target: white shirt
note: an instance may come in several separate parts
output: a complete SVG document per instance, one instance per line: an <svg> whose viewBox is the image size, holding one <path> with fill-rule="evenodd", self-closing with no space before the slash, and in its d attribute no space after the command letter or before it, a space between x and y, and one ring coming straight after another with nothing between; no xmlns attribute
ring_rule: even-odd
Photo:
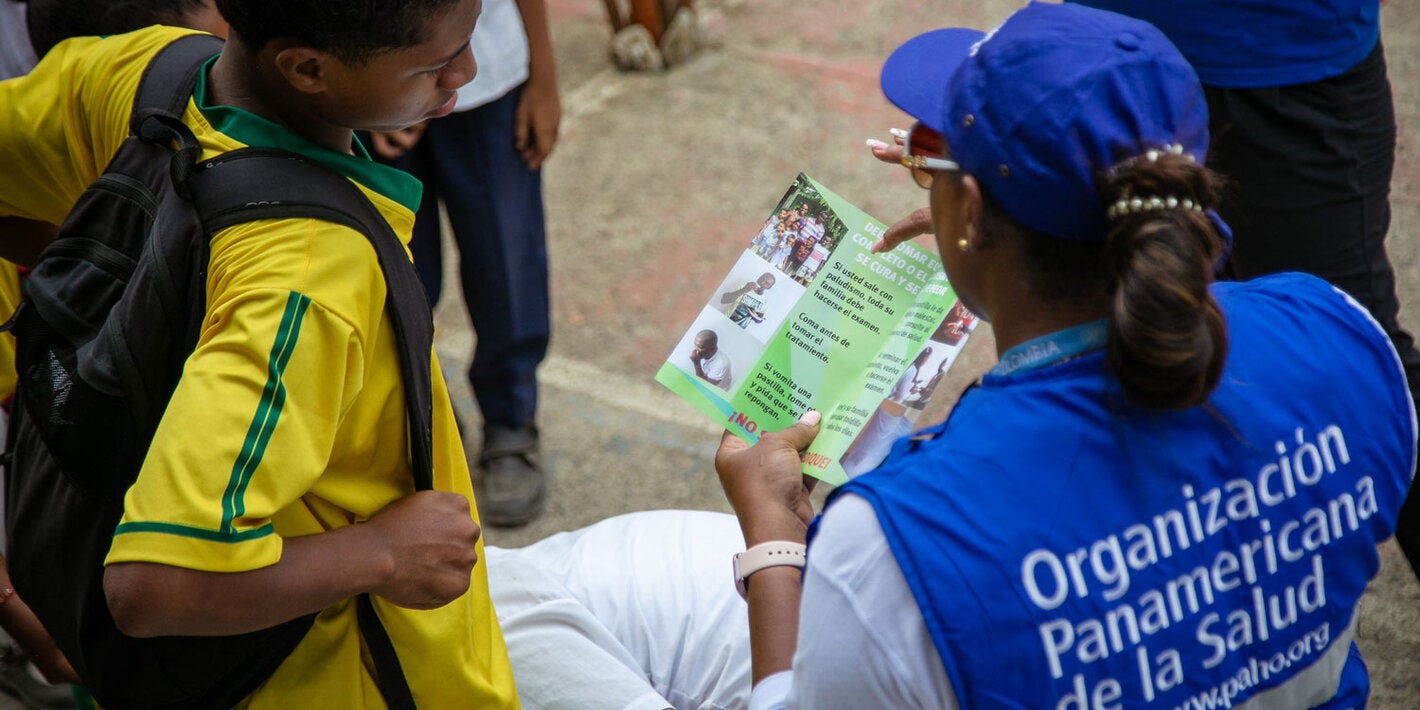
<svg viewBox="0 0 1420 710"><path fill-rule="evenodd" d="M800 230L800 234L804 236L810 236L816 239L821 239L825 232L825 228L816 218L810 217L806 217L804 227Z"/></svg>
<svg viewBox="0 0 1420 710"><path fill-rule="evenodd" d="M25 22L27 5L14 3L9 0L0 0L0 80L8 79L26 74L33 68L37 61L29 39Z"/></svg>
<svg viewBox="0 0 1420 710"><path fill-rule="evenodd" d="M958 704L943 665L925 625L918 606L887 543L871 505L859 496L847 494L827 511L811 548L804 578L797 649L792 670L766 677L754 689L749 709L820 708L957 710Z"/></svg>
<svg viewBox="0 0 1420 710"><path fill-rule="evenodd" d="M454 111L462 111L472 109L500 98L527 80L529 73L529 48L525 29L519 9L514 0L485 0L482 11L471 37L471 43L478 70L474 80L459 89Z"/></svg>
<svg viewBox="0 0 1420 710"><path fill-rule="evenodd" d="M701 361L701 370L704 374L706 379L718 384L724 390L729 391L731 384L731 364L729 359L722 350L717 349L715 354Z"/></svg>
<svg viewBox="0 0 1420 710"><path fill-rule="evenodd" d="M545 710L729 710L747 707L751 678L747 611L731 580L731 556L745 548L736 517L718 512L665 510L639 512L610 518L580 530L554 535L532 545L516 549L485 548L490 594L502 629L523 707Z"/></svg>
<svg viewBox="0 0 1420 710"><path fill-rule="evenodd" d="M904 402L911 392L912 387L919 373L919 367L914 363L909 365L885 399L895 402Z"/></svg>
<svg viewBox="0 0 1420 710"><path fill-rule="evenodd" d="M915 601L887 545L870 504L851 493L831 507L814 542L805 576L795 670L768 677L750 692L750 653L747 609L731 583L729 559L745 545L735 516L701 511L647 511L619 516L518 549L484 548L490 589L524 706L553 710L663 710L704 710L736 708L872 708L956 710L956 699Z"/></svg>

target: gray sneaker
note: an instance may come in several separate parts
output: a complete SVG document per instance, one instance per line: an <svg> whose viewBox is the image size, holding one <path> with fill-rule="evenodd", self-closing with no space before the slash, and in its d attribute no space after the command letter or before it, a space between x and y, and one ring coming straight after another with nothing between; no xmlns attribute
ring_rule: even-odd
<svg viewBox="0 0 1420 710"><path fill-rule="evenodd" d="M548 479L540 461L537 427L529 424L518 429L489 425L484 430L483 449L478 461L481 483L477 498L481 522L498 527L515 527L524 525L536 518L543 510Z"/></svg>

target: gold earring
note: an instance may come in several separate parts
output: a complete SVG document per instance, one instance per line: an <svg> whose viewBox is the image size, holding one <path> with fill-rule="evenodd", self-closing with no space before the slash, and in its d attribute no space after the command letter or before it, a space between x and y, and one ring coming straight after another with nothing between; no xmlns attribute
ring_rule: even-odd
<svg viewBox="0 0 1420 710"><path fill-rule="evenodd" d="M968 251L970 246L969 241L965 238L960 238L957 243L958 248L963 252Z"/></svg>

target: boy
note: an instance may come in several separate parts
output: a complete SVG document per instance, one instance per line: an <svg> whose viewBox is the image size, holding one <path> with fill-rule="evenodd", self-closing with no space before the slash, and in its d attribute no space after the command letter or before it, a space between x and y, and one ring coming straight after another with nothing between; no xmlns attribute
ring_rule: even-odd
<svg viewBox="0 0 1420 710"><path fill-rule="evenodd" d="M714 330L703 329L695 336L690 357L696 376L729 392L731 382L731 364L728 357L718 349L718 337Z"/></svg>
<svg viewBox="0 0 1420 710"><path fill-rule="evenodd" d="M766 304L763 297L775 282L774 276L766 271L753 282L748 282L741 288L728 291L721 295L720 304L732 304L725 312L728 318L743 329L747 329L751 322L759 323L764 321Z"/></svg>
<svg viewBox="0 0 1420 710"><path fill-rule="evenodd" d="M228 635L263 628L312 612L321 612L310 632L272 676L245 701L247 707L362 707L380 696L358 632L353 597L370 592L418 704L427 707L515 707L516 697L506 655L490 604L468 474L437 361L433 366L434 491L413 492L396 342L384 310L385 285L373 251L365 238L331 222L288 219L241 224L213 235L207 287L208 317L133 487L109 554L104 588L117 623L133 636ZM283 147L325 164L351 179L407 241L420 188L407 175L375 165L352 139L352 129L391 130L450 111L455 91L477 71L467 43L480 10L480 0L377 0L353 5L315 0L218 0L232 36L223 53L203 70L183 118L209 156L248 145ZM30 76L0 84L0 215L59 222L123 140L138 79L152 55L186 30L151 28L126 35L69 40L53 49Z"/></svg>
<svg viewBox="0 0 1420 710"><path fill-rule="evenodd" d="M546 355L551 330L546 229L540 167L555 146L561 110L545 0L487 0L471 41L479 67L478 79L461 88L453 114L425 124L413 147L405 148L410 136L371 134L377 159L418 177L425 188L409 249L432 306L437 304L444 284L440 203L447 215L459 266L460 293L478 338L466 373L484 422L482 444L478 457L480 515L485 524L512 527L526 524L542 512L548 478L542 462L536 416L539 389L535 371Z"/></svg>

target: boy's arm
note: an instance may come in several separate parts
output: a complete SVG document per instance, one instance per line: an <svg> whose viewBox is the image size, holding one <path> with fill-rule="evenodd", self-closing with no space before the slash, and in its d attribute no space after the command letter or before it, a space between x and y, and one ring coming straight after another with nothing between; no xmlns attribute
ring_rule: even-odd
<svg viewBox="0 0 1420 710"><path fill-rule="evenodd" d="M4 558L0 555L0 591L5 596L0 599L0 626L20 647L49 682L53 684L78 682L77 675L54 641L22 598L15 596Z"/></svg>
<svg viewBox="0 0 1420 710"><path fill-rule="evenodd" d="M339 528L324 533L285 539L279 563L264 568L238 573L207 572L154 563L132 562L110 564L105 570L104 587L111 612L121 631L135 637L178 635L232 635L263 629L328 607L366 591L406 608L427 609L441 607L467 591L476 557L475 547L480 531L462 494L422 490L385 508L367 522Z"/></svg>
<svg viewBox="0 0 1420 710"><path fill-rule="evenodd" d="M752 282L748 282L743 287L726 292L721 296L720 303L725 304L729 303L754 288L756 284Z"/></svg>
<svg viewBox="0 0 1420 710"><path fill-rule="evenodd" d="M559 91L545 0L517 0L529 46L529 76L518 104L514 127L515 145L531 170L537 170L551 152L558 136L561 112Z"/></svg>
<svg viewBox="0 0 1420 710"><path fill-rule="evenodd" d="M134 635L225 634L262 628L331 606L358 593L371 592L399 605L435 608L467 589L479 534L464 491L410 494L404 410L398 393L393 341L383 315L385 294L374 252L346 227L312 220L239 224L214 236L207 313L198 345L190 356L155 433L139 475L124 497L124 514L106 558L105 593L119 626ZM285 285L303 283L304 292L285 289Z"/></svg>

